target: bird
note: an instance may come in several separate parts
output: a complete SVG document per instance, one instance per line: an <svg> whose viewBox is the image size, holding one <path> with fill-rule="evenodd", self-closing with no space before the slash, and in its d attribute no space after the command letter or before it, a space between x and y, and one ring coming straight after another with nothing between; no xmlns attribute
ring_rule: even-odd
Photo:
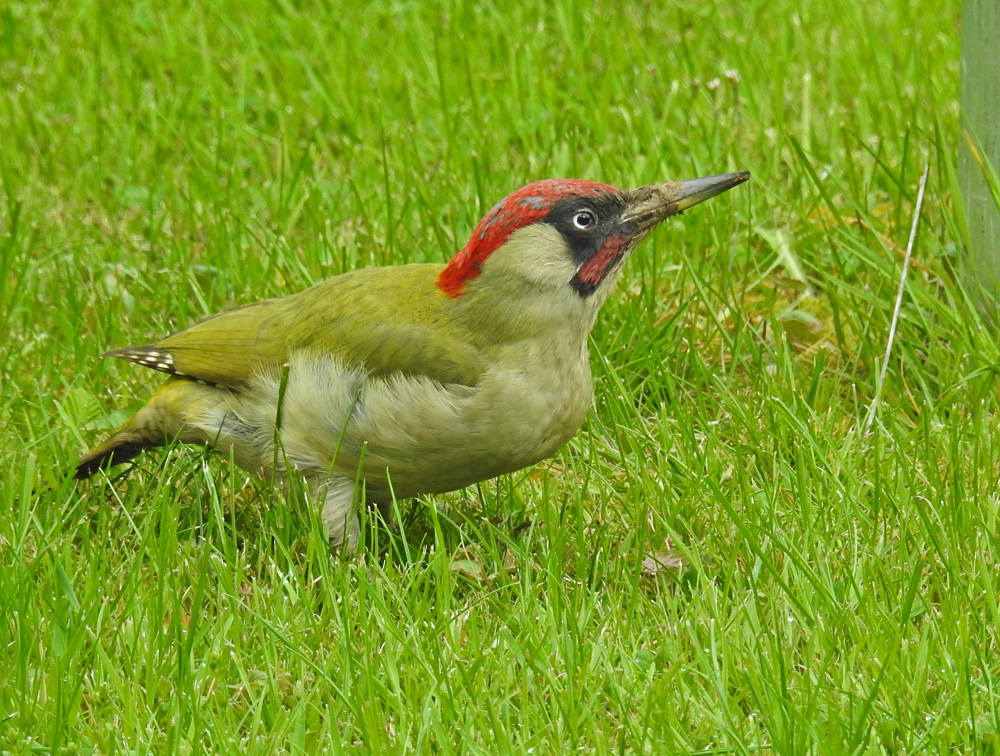
<svg viewBox="0 0 1000 756"><path fill-rule="evenodd" d="M607 184L579 179L544 179L525 185L494 205L476 226L468 242L446 264L424 263L362 268L343 273L292 295L259 301L216 314L154 342L104 353L169 375L140 410L79 461L73 476L79 480L132 459L147 449L179 442L212 446L247 471L288 491L292 475L304 482L310 499L319 507L331 548L354 553L360 540L359 512L364 505L388 511L393 500L453 491L534 465L552 455L580 430L593 401L588 339L598 314L637 245L666 219L748 180L750 173L742 171L682 181L667 181L623 191Z"/></svg>

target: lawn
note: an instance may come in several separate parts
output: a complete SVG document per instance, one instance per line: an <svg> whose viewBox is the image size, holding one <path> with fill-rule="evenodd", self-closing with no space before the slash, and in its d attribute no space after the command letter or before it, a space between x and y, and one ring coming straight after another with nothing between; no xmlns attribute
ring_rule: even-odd
<svg viewBox="0 0 1000 756"><path fill-rule="evenodd" d="M964 234L955 177L959 139L959 2L748 0L742 3L388 2L347 3L9 0L0 6L0 540L0 753L469 754L827 754L1000 753L999 346L960 284ZM82 484L69 479L76 459L147 398L161 376L100 353L157 338L223 308L292 292L355 267L449 259L494 202L533 179L568 175L626 187L746 169L751 181L666 223L638 250L591 336L596 406L578 436L545 464L459 493L397 503L398 528L372 527L374 542L354 561L329 553L317 511L275 493L219 456L194 447L157 451ZM919 223L893 340L889 333L913 219ZM926 166L930 175L918 215L918 184Z"/></svg>

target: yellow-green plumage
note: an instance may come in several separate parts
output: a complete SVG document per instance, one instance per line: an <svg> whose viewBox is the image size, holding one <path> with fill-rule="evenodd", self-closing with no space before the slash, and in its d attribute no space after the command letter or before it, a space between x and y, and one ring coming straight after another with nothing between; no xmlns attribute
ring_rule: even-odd
<svg viewBox="0 0 1000 756"><path fill-rule="evenodd" d="M139 412L77 464L78 479L171 440L212 445L250 471L283 484L291 473L302 477L322 509L332 543L352 549L358 540L357 505L451 490L531 465L553 453L579 429L592 399L587 339L597 313L635 245L663 218L746 179L742 173L713 179L643 188L627 193L587 182L541 182L518 191L483 220L466 249L448 266L421 264L353 271L286 298L266 300L213 316L151 344L107 353L172 374ZM568 228L577 201L596 215L614 212L597 238Z"/></svg>
<svg viewBox="0 0 1000 756"><path fill-rule="evenodd" d="M173 372L232 388L246 383L261 364L282 364L293 351L304 350L336 356L352 367L361 367L376 375L394 372L425 376L443 382L473 385L483 373L482 356L450 316L456 303L433 285L444 265L416 264L395 267L362 269L335 277L297 294L251 304L207 318L148 347L172 355Z"/></svg>

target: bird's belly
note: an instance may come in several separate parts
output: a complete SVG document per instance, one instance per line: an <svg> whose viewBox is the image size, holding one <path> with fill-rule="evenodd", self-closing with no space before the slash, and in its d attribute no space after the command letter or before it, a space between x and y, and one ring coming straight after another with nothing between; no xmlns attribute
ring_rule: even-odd
<svg viewBox="0 0 1000 756"><path fill-rule="evenodd" d="M368 390L363 414L356 417L349 432L365 440L363 469L366 482L376 498L385 480L398 498L453 490L537 463L552 454L577 432L591 404L589 371L583 381L567 375L539 384L533 375L496 373L486 375L477 387L445 386L421 379L397 379Z"/></svg>
<svg viewBox="0 0 1000 756"><path fill-rule="evenodd" d="M280 375L256 375L249 390L230 394L226 402L194 423L206 442L233 451L241 465L265 474L277 460L316 477L335 475L354 480L363 478L370 501L449 491L532 465L552 454L579 430L591 403L590 372L585 360L574 368L562 363L551 369L492 370L486 373L475 387L440 383L418 376L375 377L329 359L293 358L284 384ZM280 437L281 453L276 455L273 442Z"/></svg>

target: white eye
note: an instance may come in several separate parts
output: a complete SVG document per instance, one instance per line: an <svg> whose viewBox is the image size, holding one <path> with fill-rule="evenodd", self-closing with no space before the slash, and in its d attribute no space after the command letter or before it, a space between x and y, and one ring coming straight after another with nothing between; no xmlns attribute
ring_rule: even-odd
<svg viewBox="0 0 1000 756"><path fill-rule="evenodd" d="M592 228L597 222L597 217L591 210L581 210L574 215L572 221L576 229L585 230Z"/></svg>

